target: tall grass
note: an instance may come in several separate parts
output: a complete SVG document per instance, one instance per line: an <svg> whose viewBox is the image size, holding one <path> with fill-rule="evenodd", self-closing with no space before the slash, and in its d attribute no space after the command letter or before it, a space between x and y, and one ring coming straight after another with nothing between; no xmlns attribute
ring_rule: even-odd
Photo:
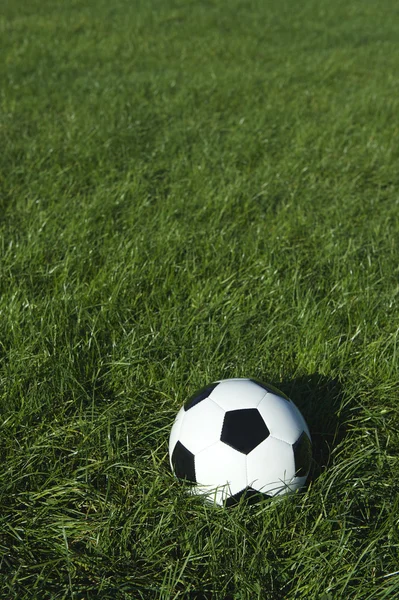
<svg viewBox="0 0 399 600"><path fill-rule="evenodd" d="M320 1L266 3L255 0L223 2L136 1L30 2L3 3L0 20L0 255L0 597L7 599L280 599L391 599L399 595L398 478L398 209L399 15L394 2ZM167 438L176 412L192 391L214 379L252 375L273 383L291 396L307 419L314 440L314 461L308 487L303 493L257 505L218 511L189 496L169 472Z"/></svg>

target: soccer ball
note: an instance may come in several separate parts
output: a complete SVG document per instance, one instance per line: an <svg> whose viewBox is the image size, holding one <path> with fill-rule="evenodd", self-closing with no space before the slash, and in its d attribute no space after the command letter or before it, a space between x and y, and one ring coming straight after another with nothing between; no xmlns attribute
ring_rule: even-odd
<svg viewBox="0 0 399 600"><path fill-rule="evenodd" d="M299 410L290 399L273 387L252 379L237 378L219 381L211 384L194 394L178 412L170 434L169 445L169 457L172 470L177 477L191 484L191 491L219 505L231 506L237 503L243 495L250 500L280 495L297 490L305 484L310 468L312 450L309 429Z"/></svg>

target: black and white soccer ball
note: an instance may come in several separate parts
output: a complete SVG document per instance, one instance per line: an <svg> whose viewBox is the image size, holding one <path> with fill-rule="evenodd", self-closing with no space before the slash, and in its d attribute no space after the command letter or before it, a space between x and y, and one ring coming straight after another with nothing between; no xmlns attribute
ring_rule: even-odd
<svg viewBox="0 0 399 600"><path fill-rule="evenodd" d="M177 477L191 484L191 491L219 505L232 505L237 503L242 496L259 498L280 495L297 490L305 484L310 469L312 452L310 433L304 418L293 402L275 388L252 379L237 378L219 381L211 384L194 394L178 412L170 434L169 453L171 468Z"/></svg>

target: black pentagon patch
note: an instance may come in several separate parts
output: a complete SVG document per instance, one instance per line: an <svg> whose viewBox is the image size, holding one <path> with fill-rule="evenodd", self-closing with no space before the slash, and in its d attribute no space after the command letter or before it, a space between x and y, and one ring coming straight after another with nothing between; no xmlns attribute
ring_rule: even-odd
<svg viewBox="0 0 399 600"><path fill-rule="evenodd" d="M306 476L310 470L312 454L312 447L311 442L307 434L303 432L297 441L293 445L294 456L295 464L295 474L299 477Z"/></svg>
<svg viewBox="0 0 399 600"><path fill-rule="evenodd" d="M226 412L223 423L221 435L221 441L242 453L247 454L250 452L270 435L270 433L259 411L256 409L239 409Z"/></svg>
<svg viewBox="0 0 399 600"><path fill-rule="evenodd" d="M194 456L179 440L176 444L172 454L171 460L174 472L177 478L186 480L188 482L196 483L195 467L194 460Z"/></svg>
<svg viewBox="0 0 399 600"><path fill-rule="evenodd" d="M266 391L274 394L281 397L289 402L290 400L285 394L275 387L270 384L266 384L254 378L252 378L249 380L255 383L261 387Z"/></svg>
<svg viewBox="0 0 399 600"><path fill-rule="evenodd" d="M227 507L236 506L243 500L247 505L252 505L257 503L265 499L272 497L254 489L250 487L246 487L241 491L227 498L224 504Z"/></svg>
<svg viewBox="0 0 399 600"><path fill-rule="evenodd" d="M184 410L187 411L194 406L203 400L207 398L216 387L220 383L216 382L205 387L201 389L196 392L185 402L184 406Z"/></svg>

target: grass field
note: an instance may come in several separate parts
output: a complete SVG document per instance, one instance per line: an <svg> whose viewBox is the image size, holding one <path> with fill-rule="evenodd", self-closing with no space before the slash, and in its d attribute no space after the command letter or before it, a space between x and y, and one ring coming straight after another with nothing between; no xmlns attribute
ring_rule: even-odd
<svg viewBox="0 0 399 600"><path fill-rule="evenodd" d="M271 1L95 0L17 0L0 4L0 590L0 599L200 600L355 599L399 599L399 351L398 347L399 253L399 9L395 1L339 0ZM309 484L302 494L229 510L211 507L188 495L170 472L167 440L174 417L186 398L203 385L217 379L249 376L266 380L288 393L304 414L314 440L314 458Z"/></svg>

